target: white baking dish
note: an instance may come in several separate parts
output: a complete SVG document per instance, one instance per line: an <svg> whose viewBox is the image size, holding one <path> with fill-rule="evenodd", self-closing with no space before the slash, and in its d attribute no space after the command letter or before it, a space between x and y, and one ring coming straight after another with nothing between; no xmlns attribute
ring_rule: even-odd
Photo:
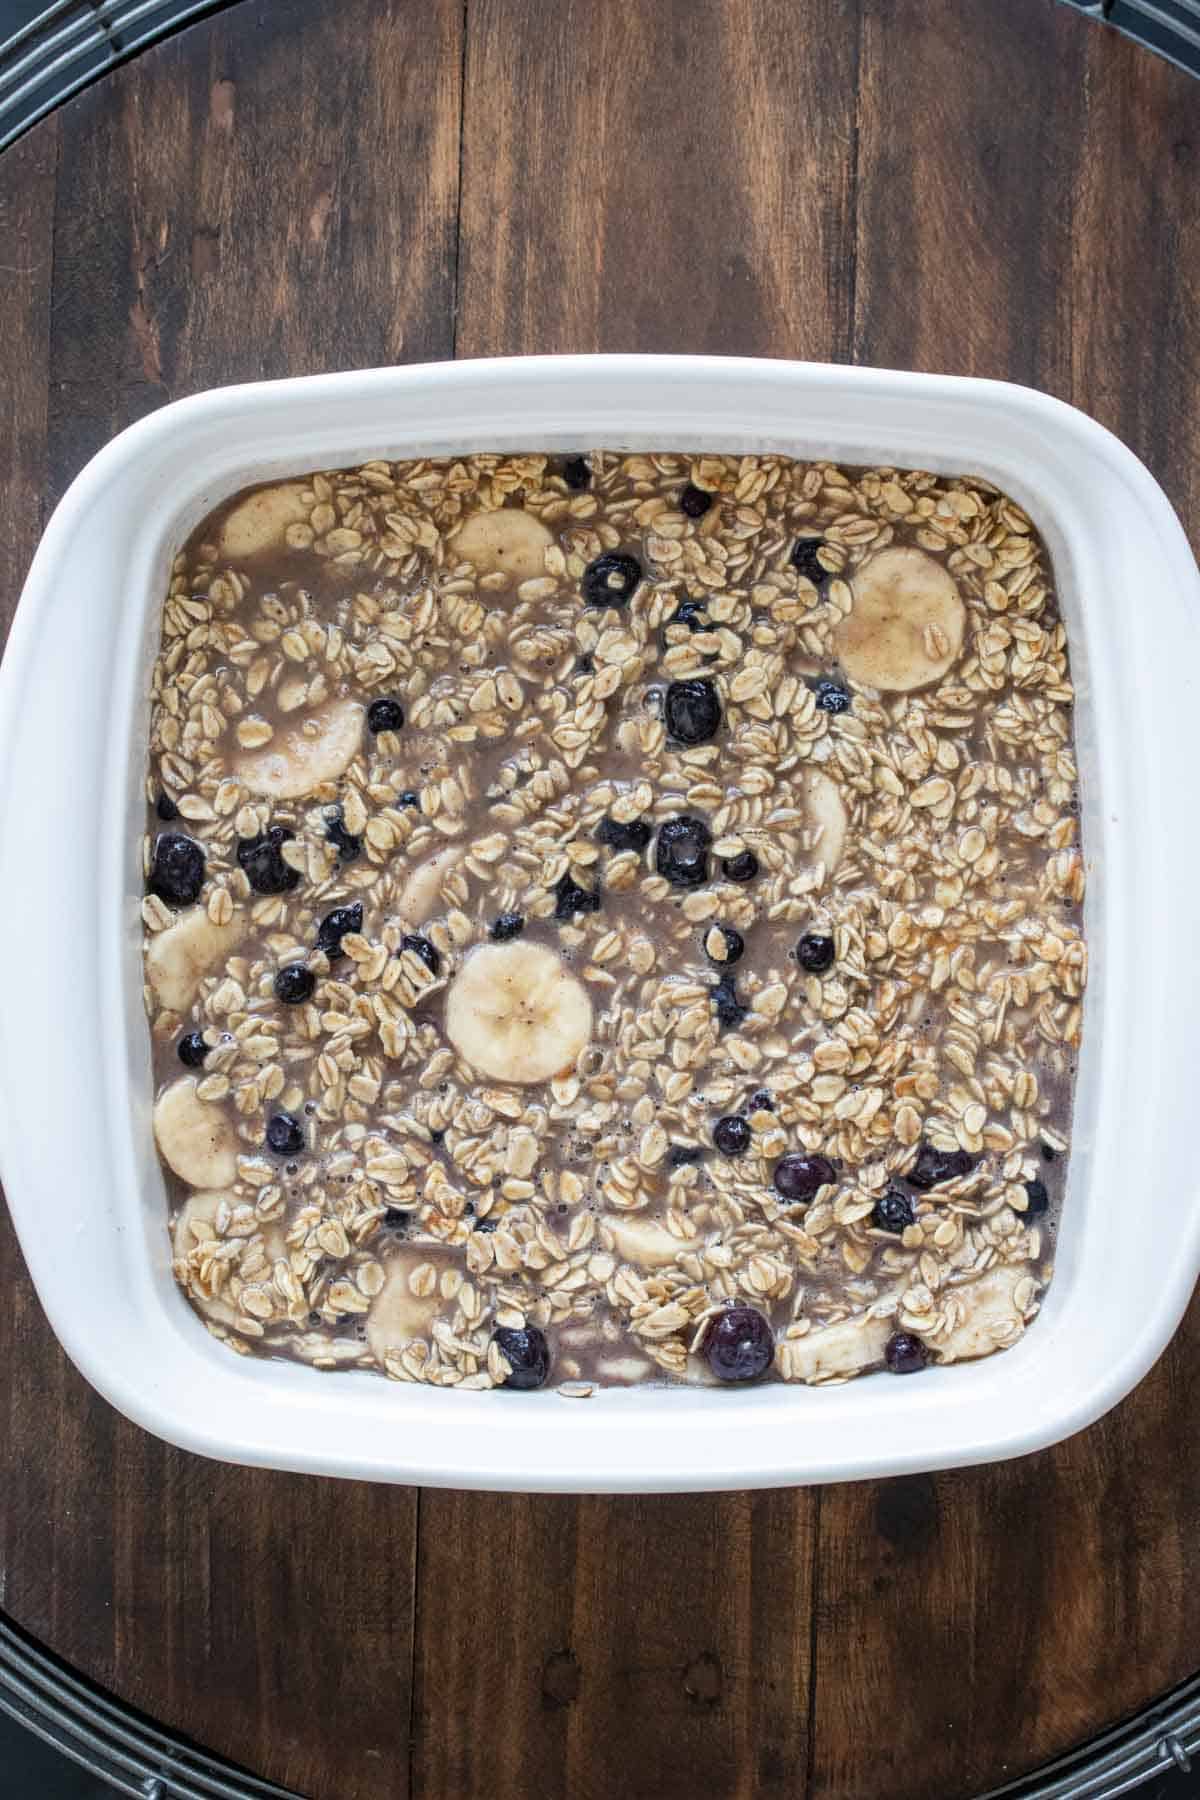
<svg viewBox="0 0 1200 1800"><path fill-rule="evenodd" d="M213 391L169 406L120 435L88 464L55 512L33 563L0 675L0 918L6 953L0 1028L0 1139L6 1190L24 1253L52 1325L81 1372L126 1415L172 1442L217 1458L339 1475L465 1487L579 1491L718 1489L874 1476L1009 1457L1052 1443L1097 1418L1137 1382L1168 1343L1190 1294L1200 1261L1192 1092L1200 1042L1200 935L1194 926L1196 721L1200 713L1200 577L1163 492L1127 448L1083 415L1030 390L975 380L768 361L586 355L378 370ZM905 1382L878 1375L825 1391L774 1385L742 1391L630 1389L569 1403L556 1394L457 1393L234 1356L209 1336L171 1279L163 1186L151 1139L148 1035L141 1002L138 854L149 670L169 561L203 513L247 482L377 456L588 445L781 452L984 474L1025 504L1050 544L1068 623L1076 678L1092 967L1079 1072L1075 1143L1054 1281L1039 1319L1014 1351Z"/></svg>

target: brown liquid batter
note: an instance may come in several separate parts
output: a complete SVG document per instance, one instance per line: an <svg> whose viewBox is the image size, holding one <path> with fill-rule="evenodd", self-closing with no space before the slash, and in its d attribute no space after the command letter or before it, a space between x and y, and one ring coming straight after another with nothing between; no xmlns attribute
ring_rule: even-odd
<svg viewBox="0 0 1200 1800"><path fill-rule="evenodd" d="M175 562L153 682L145 918L158 1134L171 1200L177 1275L213 1331L237 1349L366 1367L446 1386L778 1376L819 1381L982 1354L1016 1340L1038 1307L1064 1172L1085 960L1067 649L1045 548L1021 509L982 481L756 457L595 453L485 456L319 473L237 496L203 522Z"/></svg>

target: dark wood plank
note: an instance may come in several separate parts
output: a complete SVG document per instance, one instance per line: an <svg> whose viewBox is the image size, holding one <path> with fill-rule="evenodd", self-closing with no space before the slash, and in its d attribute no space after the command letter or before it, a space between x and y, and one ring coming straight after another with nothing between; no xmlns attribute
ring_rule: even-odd
<svg viewBox="0 0 1200 1800"><path fill-rule="evenodd" d="M1071 177L1075 195L1068 288L1073 300L1070 316L1058 320L1061 353L1040 381L1083 407L1124 438L1159 479L1178 510L1194 547L1200 547L1200 340L1196 325L1200 314L1200 98L1195 81L1111 32L1089 35L1085 77L1088 105Z"/></svg>
<svg viewBox="0 0 1200 1800"><path fill-rule="evenodd" d="M0 639L6 634L26 572L45 520L44 485L48 400L48 353L53 265L52 218L58 143L58 122L52 117L19 141L0 163L0 341L5 347L0 369Z"/></svg>
<svg viewBox="0 0 1200 1800"><path fill-rule="evenodd" d="M1081 405L1121 434L1161 478L1197 539L1200 509L1194 448L1200 434L1200 364L1195 333L1200 226L1195 203L1196 91L1186 78L1111 34L1087 29L1063 9L977 0L936 13L916 0L868 1L863 39L855 353L864 361L1023 379ZM950 1800L977 1793L1073 1746L1196 1670L1200 1600L1185 1571L1200 1528L1200 1477L1192 1454L1198 1411L1190 1376L1200 1345L1197 1303L1168 1356L1114 1416L1055 1451L1002 1467L828 1491L823 1498L817 1583L814 1795Z"/></svg>
<svg viewBox="0 0 1200 1800"><path fill-rule="evenodd" d="M639 6L530 8L518 0L470 0L468 21L458 355L628 348L841 357L849 353L856 6L838 3L807 10L801 29L793 8L767 0ZM414 1792L441 1800L530 1793L793 1794L805 1782L808 1741L808 1601L816 1496L794 1495L516 1502L438 1493L422 1496Z"/></svg>
<svg viewBox="0 0 1200 1800"><path fill-rule="evenodd" d="M283 21L276 6L247 3L167 43L87 92L1 163L3 242L16 279L0 281L0 330L17 349L13 431L0 439L0 572L9 604L35 542L40 510L114 431L170 398L224 381L451 354L461 57L459 0L409 7L395 0L296 1ZM407 1791L416 1499L414 1493L228 1468L176 1453L117 1418L77 1377L49 1335L5 1220L0 1255L7 1304L0 1315L5 1421L0 1457L1 1602L13 1617L75 1666L162 1721L270 1778L327 1800L393 1800ZM52 224L54 276L52 326L48 289ZM61 128L62 152L54 197L55 142Z"/></svg>
<svg viewBox="0 0 1200 1800"><path fill-rule="evenodd" d="M588 1800L633 1793L688 1800L699 1791L728 1797L801 1793L806 1778L810 1577L814 1544L812 1498L787 1492L754 1495L565 1499L442 1494L422 1496L413 1791L422 1800L462 1800L464 1796L568 1795Z"/></svg>
<svg viewBox="0 0 1200 1800"><path fill-rule="evenodd" d="M461 0L432 0L416 9L398 0L294 0L284 20L269 0L245 3L168 41L83 94L61 113L63 140L56 218L51 467L57 491L112 433L166 400L219 383L440 358L452 352L462 30Z"/></svg>
<svg viewBox="0 0 1200 1800"><path fill-rule="evenodd" d="M848 355L853 262L847 255L854 194L854 68L858 27L857 0L826 0L799 11L786 0L663 0L657 5L597 5L575 0L544 8L518 0L469 0L458 353L464 355L597 350L697 351L843 359Z"/></svg>

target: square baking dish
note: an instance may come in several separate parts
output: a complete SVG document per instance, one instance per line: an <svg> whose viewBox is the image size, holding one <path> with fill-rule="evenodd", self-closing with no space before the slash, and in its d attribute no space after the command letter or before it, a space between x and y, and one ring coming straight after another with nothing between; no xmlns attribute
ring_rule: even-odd
<svg viewBox="0 0 1200 1800"><path fill-rule="evenodd" d="M969 1464L1031 1452L1089 1424L1130 1391L1169 1342L1200 1266L1190 1091L1200 1045L1200 939L1186 916L1198 869L1192 822L1200 637L1200 575L1165 495L1126 447L1081 413L1028 389L970 379L783 362L658 356L579 356L392 368L215 390L168 406L123 433L87 464L55 512L32 564L0 675L0 920L9 953L0 1031L0 1159L19 1240L53 1328L80 1371L129 1418L178 1445L217 1458L316 1473L432 1485L536 1491L673 1491L799 1484ZM1075 676L1091 967L1078 1076L1074 1143L1053 1281L1039 1319L1013 1350L907 1383L873 1377L832 1388L614 1389L570 1405L555 1393L456 1393L233 1355L208 1334L172 1280L164 1187L152 1141L149 1041L141 994L139 853L150 671L170 561L199 519L248 483L371 458L582 446L783 453L986 476L1016 497L1043 532L1055 566Z"/></svg>

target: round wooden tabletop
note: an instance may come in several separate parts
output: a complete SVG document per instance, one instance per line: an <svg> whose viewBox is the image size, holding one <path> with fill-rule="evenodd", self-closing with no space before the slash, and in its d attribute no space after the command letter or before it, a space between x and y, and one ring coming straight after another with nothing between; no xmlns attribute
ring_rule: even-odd
<svg viewBox="0 0 1200 1800"><path fill-rule="evenodd" d="M1188 77L1050 0L560 0L243 0L110 75L32 130L0 159L0 333L12 406L0 412L0 604L9 618L43 520L79 466L119 428L169 399L218 383L401 361L540 351L683 350L844 360L1017 379L1074 401L1117 431L1152 468L1194 533L1200 529L1200 109ZM262 1775L321 1800L525 1800L528 1795L956 1800L1012 1778L1132 1712L1200 1666L1200 1459L1196 1447L1200 1306L1141 1389L1101 1424L1055 1450L1004 1466L838 1488L679 1498L526 1498L390 1489L224 1467L174 1451L130 1426L84 1385L51 1336L5 1223L0 1318L0 1607L65 1660L135 1706Z"/></svg>

